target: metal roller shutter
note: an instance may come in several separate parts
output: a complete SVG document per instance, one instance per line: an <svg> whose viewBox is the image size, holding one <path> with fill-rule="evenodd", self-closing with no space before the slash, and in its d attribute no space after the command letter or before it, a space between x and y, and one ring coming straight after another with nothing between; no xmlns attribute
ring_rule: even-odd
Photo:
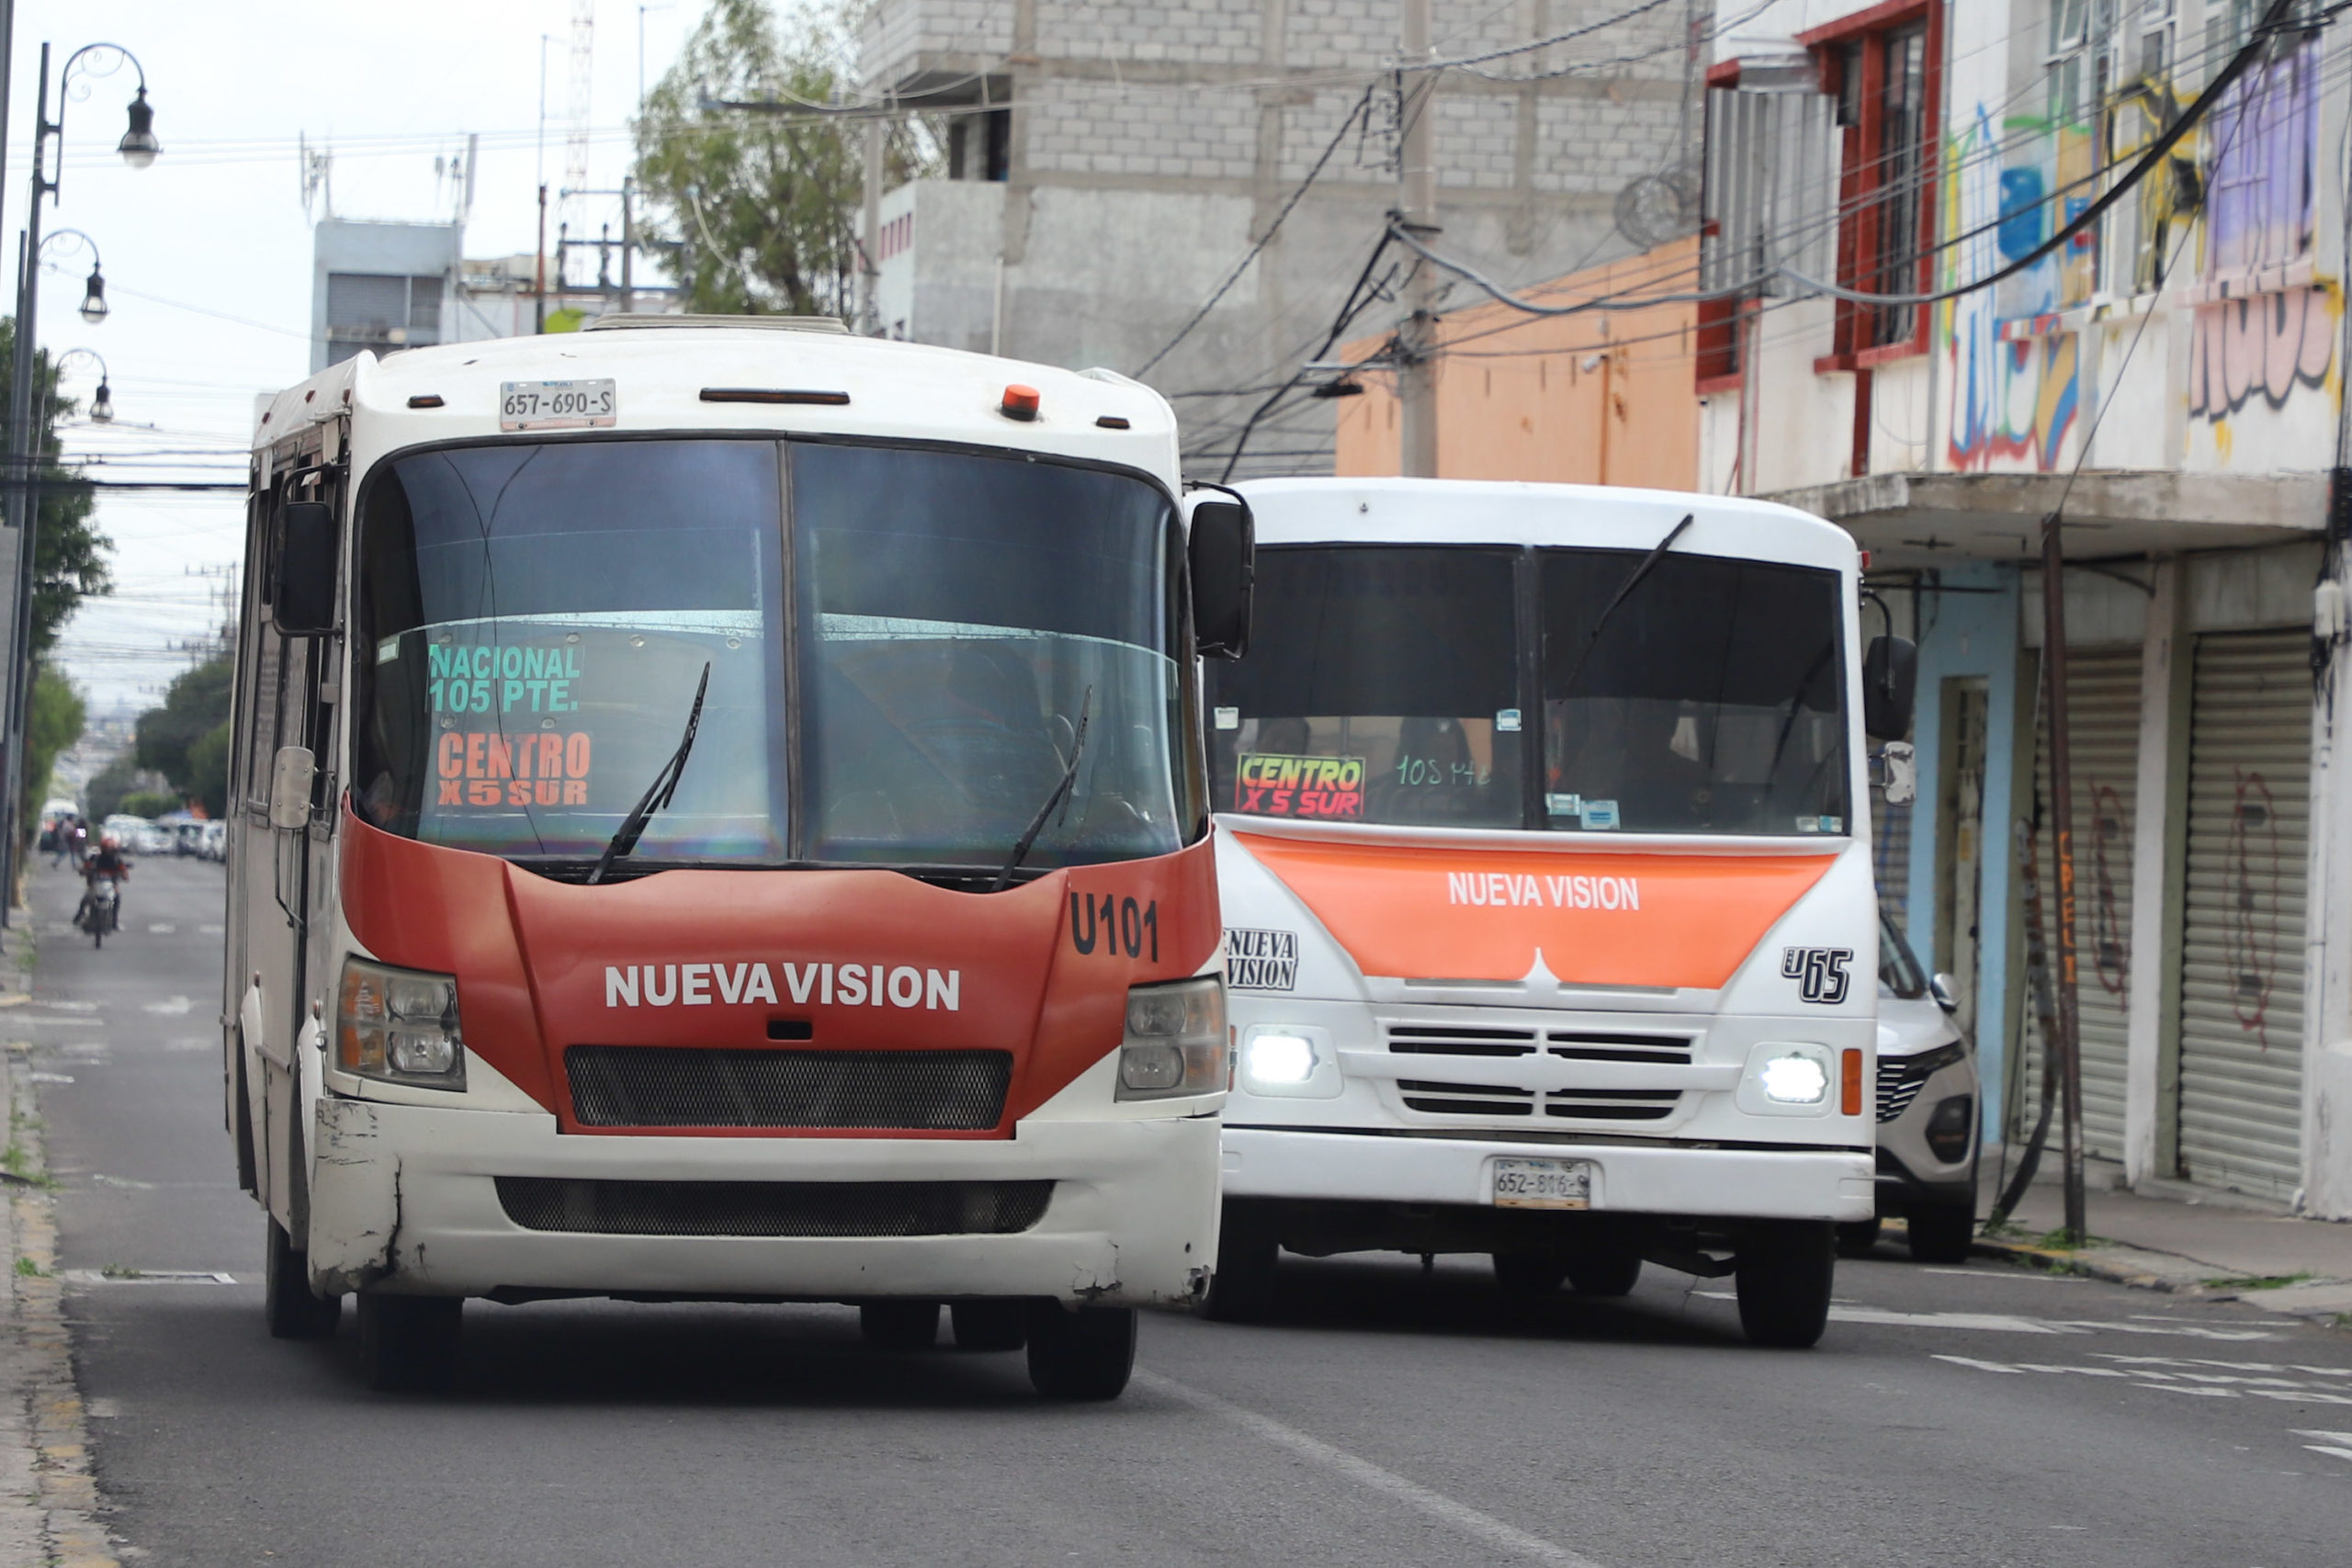
<svg viewBox="0 0 2352 1568"><path fill-rule="evenodd" d="M2301 1185L2300 1148L2303 985L2312 691L2306 631L2206 635L2197 642L2192 704L2180 1032L2180 1163L2183 1175L2199 1183L2273 1198L2289 1199Z"/></svg>
<svg viewBox="0 0 2352 1568"><path fill-rule="evenodd" d="M2068 650L2068 702L2072 760L2072 814L2076 886L2077 996L2083 1066L2085 1152L2091 1157L2120 1162L2123 1159L2132 863L2143 652L2134 647ZM2058 887L2050 810L2050 762L2045 725L2035 736L2035 795L2044 829L2036 838L2045 931L2055 949ZM2043 1045L2030 998L2024 1010L2027 1081L2022 1103L2029 1128L2039 1100Z"/></svg>

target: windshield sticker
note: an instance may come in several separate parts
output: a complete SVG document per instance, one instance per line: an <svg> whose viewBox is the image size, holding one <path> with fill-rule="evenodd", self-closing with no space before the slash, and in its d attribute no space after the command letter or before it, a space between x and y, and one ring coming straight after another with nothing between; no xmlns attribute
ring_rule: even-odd
<svg viewBox="0 0 2352 1568"><path fill-rule="evenodd" d="M1808 816L1799 816L1794 818L1796 830L1800 833L1811 834L1822 831L1822 819L1817 817Z"/></svg>
<svg viewBox="0 0 2352 1568"><path fill-rule="evenodd" d="M1605 800L1587 799L1582 802L1581 822L1586 829L1616 829L1619 826L1618 802L1614 799Z"/></svg>
<svg viewBox="0 0 2352 1568"><path fill-rule="evenodd" d="M1521 728L1521 711L1514 707L1497 710L1495 717L1495 728L1498 732L1519 732Z"/></svg>
<svg viewBox="0 0 2352 1568"><path fill-rule="evenodd" d="M379 640L377 651L377 661L379 665L396 660L399 657L401 638L398 635Z"/></svg>
<svg viewBox="0 0 2352 1568"><path fill-rule="evenodd" d="M429 647L431 706L435 713L501 712L565 713L578 710L579 702L571 695L571 682L580 677L577 646L538 647L492 644L460 649L435 643Z"/></svg>
<svg viewBox="0 0 2352 1568"><path fill-rule="evenodd" d="M1549 793L1545 795L1547 815L1565 817L1580 817L1583 810L1583 803L1580 795L1576 794Z"/></svg>
<svg viewBox="0 0 2352 1568"><path fill-rule="evenodd" d="M1225 946L1227 987L1238 989L1287 991L1295 989L1298 953L1297 935L1293 931L1227 928Z"/></svg>
<svg viewBox="0 0 2352 1568"><path fill-rule="evenodd" d="M1838 834L1843 832L1843 818L1832 816L1825 816L1819 818L1822 832L1829 834Z"/></svg>
<svg viewBox="0 0 2352 1568"><path fill-rule="evenodd" d="M1351 757L1331 758L1266 753L1242 753L1238 761L1235 810L1247 813L1306 818L1361 818L1363 813L1364 759Z"/></svg>
<svg viewBox="0 0 2352 1568"><path fill-rule="evenodd" d="M1240 714L1238 706L1216 706L1214 710L1214 724L1216 728L1221 730L1238 729L1240 723Z"/></svg>
<svg viewBox="0 0 2352 1568"><path fill-rule="evenodd" d="M498 807L503 806L586 806L593 742L588 732L540 732L511 737L487 732L447 732L441 734L436 747L437 806Z"/></svg>

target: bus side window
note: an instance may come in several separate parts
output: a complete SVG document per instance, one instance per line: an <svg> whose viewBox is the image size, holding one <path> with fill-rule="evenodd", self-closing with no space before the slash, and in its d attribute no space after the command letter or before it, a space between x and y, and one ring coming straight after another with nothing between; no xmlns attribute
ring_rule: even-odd
<svg viewBox="0 0 2352 1568"><path fill-rule="evenodd" d="M271 576L270 525L276 513L277 494L255 497L249 526L248 557L254 579L245 614L245 646L240 668L244 683L242 706L246 724L243 752L243 804L248 811L266 812L277 739L282 694L283 641L271 624L265 597Z"/></svg>

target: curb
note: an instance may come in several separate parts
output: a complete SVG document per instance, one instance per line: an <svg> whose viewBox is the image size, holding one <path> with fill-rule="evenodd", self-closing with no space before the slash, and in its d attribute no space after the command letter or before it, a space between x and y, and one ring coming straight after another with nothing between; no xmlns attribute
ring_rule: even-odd
<svg viewBox="0 0 2352 1568"><path fill-rule="evenodd" d="M2132 1287L2178 1294L2206 1293L2201 1279L2180 1278L2125 1261L2125 1258L2143 1256L2128 1249L2120 1249L2125 1256L2102 1257L2098 1251L2072 1251L1981 1236L1974 1240L1972 1250L1974 1256L2018 1263L2051 1272L2072 1274Z"/></svg>

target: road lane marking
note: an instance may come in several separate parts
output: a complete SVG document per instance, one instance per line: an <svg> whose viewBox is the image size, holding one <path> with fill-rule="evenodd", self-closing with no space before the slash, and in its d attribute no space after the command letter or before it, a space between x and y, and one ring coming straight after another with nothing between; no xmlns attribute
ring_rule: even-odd
<svg viewBox="0 0 2352 1568"><path fill-rule="evenodd" d="M150 933L158 934L174 934L176 931L176 924L169 922L149 923L147 929Z"/></svg>
<svg viewBox="0 0 2352 1568"><path fill-rule="evenodd" d="M233 1285L238 1282L233 1275L225 1271L177 1269L149 1269L110 1268L102 1269L67 1269L60 1271L59 1278L70 1283L85 1286L108 1285L160 1285L181 1284Z"/></svg>
<svg viewBox="0 0 2352 1568"><path fill-rule="evenodd" d="M1894 1309L1833 1303L1827 1314L1830 1322L1923 1327L1954 1331L1974 1331L2047 1335L2077 1335L2106 1332L2144 1336L2168 1336L2235 1342L2277 1339L2280 1335L2270 1329L2249 1327L2222 1328L2198 1323L2159 1319L2150 1322L2106 1320L2047 1320L2009 1314L1951 1312L1906 1312ZM1699 1291L1691 1293L1708 1299L1736 1301L1736 1292Z"/></svg>
<svg viewBox="0 0 2352 1568"><path fill-rule="evenodd" d="M1138 1369L1134 1375L1138 1383L1235 1425L1261 1438L1403 1503L1489 1547L1558 1568L1600 1568L1593 1560L1524 1530L1280 1422L1159 1374Z"/></svg>
<svg viewBox="0 0 2352 1568"><path fill-rule="evenodd" d="M2352 1404L2352 1396L2340 1382L2333 1390L2278 1376L2185 1370L2200 1365L2232 1365L2177 1358L2113 1356L2092 1352L2102 1359L2125 1364L2117 1368L2007 1362L1936 1352L1930 1359L1985 1372L2003 1374L2078 1375L2128 1380L2133 1387L2208 1398L2256 1397L2293 1404ZM2267 1371L2298 1371L2339 1376L2335 1369L2266 1368Z"/></svg>
<svg viewBox="0 0 2352 1568"><path fill-rule="evenodd" d="M163 1001L142 1004L142 1010L151 1014L172 1016L187 1014L192 1009L192 1003L186 995L175 995Z"/></svg>
<svg viewBox="0 0 2352 1568"><path fill-rule="evenodd" d="M73 1075L36 1070L28 1074L29 1082L38 1083L72 1085L77 1081Z"/></svg>

